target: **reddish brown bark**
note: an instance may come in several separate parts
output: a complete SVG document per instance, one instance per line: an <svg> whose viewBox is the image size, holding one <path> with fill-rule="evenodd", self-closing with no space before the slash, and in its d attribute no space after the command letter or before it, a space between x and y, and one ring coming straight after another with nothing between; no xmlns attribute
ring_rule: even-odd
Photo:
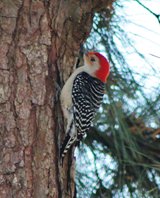
<svg viewBox="0 0 160 198"><path fill-rule="evenodd" d="M72 71L75 63L75 59L78 55L80 46L87 37L91 29L92 21L94 12L104 6L111 4L109 0L93 1L78 1L52 0L48 1L16 0L12 1L8 0L1 0L0 5L0 107L0 197L4 198L17 197L15 198L30 197L44 198L47 197L73 197L74 191L74 162L72 166L72 174L71 190L66 191L68 166L67 160L64 164L63 168L60 167L58 155L58 151L63 130L63 122L58 98L59 90Z"/></svg>

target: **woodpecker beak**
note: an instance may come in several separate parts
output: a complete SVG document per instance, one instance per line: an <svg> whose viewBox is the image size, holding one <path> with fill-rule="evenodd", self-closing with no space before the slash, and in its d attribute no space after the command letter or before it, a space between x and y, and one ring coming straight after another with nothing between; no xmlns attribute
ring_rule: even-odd
<svg viewBox="0 0 160 198"><path fill-rule="evenodd" d="M83 58L86 63L89 63L88 59L89 57L89 53L88 52L84 54Z"/></svg>
<svg viewBox="0 0 160 198"><path fill-rule="evenodd" d="M86 53L84 53L83 57L84 61L88 59L88 52Z"/></svg>

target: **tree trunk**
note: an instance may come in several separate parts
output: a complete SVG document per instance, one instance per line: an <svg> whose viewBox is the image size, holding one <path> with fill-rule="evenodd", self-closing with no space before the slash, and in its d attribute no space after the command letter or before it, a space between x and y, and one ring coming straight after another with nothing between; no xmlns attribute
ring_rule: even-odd
<svg viewBox="0 0 160 198"><path fill-rule="evenodd" d="M10 198L35 197L39 198L52 197L74 197L74 159L70 171L66 158L63 167L60 165L59 154L60 143L64 135L64 126L59 101L59 94L62 86L72 71L81 45L87 37L91 29L93 16L94 12L105 6L105 7L112 3L108 0L98 1L50 0L39 1L27 0L1 0L0 5L0 104L0 198ZM69 171L71 176L69 189L68 190L68 175Z"/></svg>

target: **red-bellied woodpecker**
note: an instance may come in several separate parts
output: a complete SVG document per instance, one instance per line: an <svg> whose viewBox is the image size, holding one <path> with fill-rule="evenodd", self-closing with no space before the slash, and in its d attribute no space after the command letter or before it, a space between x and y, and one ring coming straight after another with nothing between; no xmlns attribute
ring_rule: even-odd
<svg viewBox="0 0 160 198"><path fill-rule="evenodd" d="M84 66L78 68L74 71L65 84L61 92L61 106L63 111L64 117L67 121L67 125L66 134L63 144L62 144L60 153L62 161L69 148L73 145L78 143L82 139L84 135L89 130L92 121L102 101L104 93L104 84L109 74L110 67L108 61L104 56L97 52L89 52L84 55Z"/></svg>

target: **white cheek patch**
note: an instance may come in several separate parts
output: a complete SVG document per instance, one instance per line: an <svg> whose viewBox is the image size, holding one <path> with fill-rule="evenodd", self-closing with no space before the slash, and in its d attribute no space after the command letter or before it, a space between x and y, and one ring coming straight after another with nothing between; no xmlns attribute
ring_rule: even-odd
<svg viewBox="0 0 160 198"><path fill-rule="evenodd" d="M95 63L93 66L94 70L98 70L99 68L99 64Z"/></svg>

